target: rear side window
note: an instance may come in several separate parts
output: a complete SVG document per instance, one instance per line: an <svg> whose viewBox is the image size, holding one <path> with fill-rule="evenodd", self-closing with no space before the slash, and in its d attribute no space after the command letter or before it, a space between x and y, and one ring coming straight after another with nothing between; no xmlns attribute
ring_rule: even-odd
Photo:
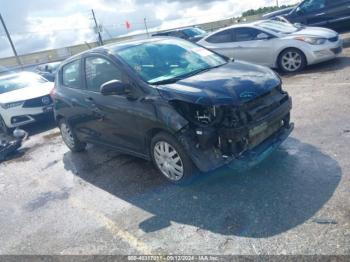
<svg viewBox="0 0 350 262"><path fill-rule="evenodd" d="M119 69L113 64L109 61L103 58L97 57L88 57L85 61L85 67L86 77L87 89L96 92L100 92L100 88L103 84L112 80L122 80L121 73Z"/></svg>
<svg viewBox="0 0 350 262"><path fill-rule="evenodd" d="M232 42L233 40L232 33L232 29L228 29L217 33L207 38L206 41L210 43L225 43Z"/></svg>
<svg viewBox="0 0 350 262"><path fill-rule="evenodd" d="M249 41L256 40L258 34L262 33L262 32L256 29L252 28L238 28L234 30L235 34L235 41L238 42Z"/></svg>
<svg viewBox="0 0 350 262"><path fill-rule="evenodd" d="M72 88L82 88L81 85L81 81L80 60L76 60L76 61L70 63L64 66L62 70L62 81L64 86Z"/></svg>

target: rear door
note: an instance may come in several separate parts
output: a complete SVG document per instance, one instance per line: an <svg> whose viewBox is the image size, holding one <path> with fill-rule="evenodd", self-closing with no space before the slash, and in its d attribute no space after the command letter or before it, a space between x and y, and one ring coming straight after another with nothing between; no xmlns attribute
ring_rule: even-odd
<svg viewBox="0 0 350 262"><path fill-rule="evenodd" d="M215 51L220 54L230 58L233 58L235 53L236 53L237 44L233 42L233 29L227 29L212 35L205 39L206 44L205 45L206 47Z"/></svg>
<svg viewBox="0 0 350 262"><path fill-rule="evenodd" d="M57 91L57 99L55 107L61 116L62 114L75 131L79 139L84 141L93 134L86 132L86 126L93 126L95 121L92 117L90 112L89 105L85 100L86 92L82 76L82 62L80 58L76 60L72 61L63 66L59 76L60 87Z"/></svg>
<svg viewBox="0 0 350 262"><path fill-rule="evenodd" d="M233 58L250 62L268 66L272 66L273 50L274 42L278 38L273 38L269 34L255 28L247 27L241 27L233 29L234 45ZM259 34L263 33L272 38L266 39L260 40L257 38Z"/></svg>

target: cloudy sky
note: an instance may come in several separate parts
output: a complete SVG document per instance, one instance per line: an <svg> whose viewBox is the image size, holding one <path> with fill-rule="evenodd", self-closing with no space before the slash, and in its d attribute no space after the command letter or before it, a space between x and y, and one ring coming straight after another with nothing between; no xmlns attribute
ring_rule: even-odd
<svg viewBox="0 0 350 262"><path fill-rule="evenodd" d="M107 38L144 31L143 18L147 18L149 28L160 29L165 29L239 16L243 11L254 8L274 5L277 0L0 0L0 11L7 25L19 54L55 48L96 41L91 12L94 8L98 22L104 26L103 37ZM3 29L0 24L0 57L13 56ZM296 0L279 0L280 4L289 4L299 2ZM131 29L127 30L125 26L125 20L131 24Z"/></svg>

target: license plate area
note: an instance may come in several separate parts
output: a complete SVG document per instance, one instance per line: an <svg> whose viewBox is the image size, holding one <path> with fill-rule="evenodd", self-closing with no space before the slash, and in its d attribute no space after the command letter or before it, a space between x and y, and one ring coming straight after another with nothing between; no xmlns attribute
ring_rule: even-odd
<svg viewBox="0 0 350 262"><path fill-rule="evenodd" d="M42 109L44 113L52 112L53 110L53 105L49 106L43 107L43 109Z"/></svg>
<svg viewBox="0 0 350 262"><path fill-rule="evenodd" d="M254 148L263 142L278 131L283 126L282 121L277 121L274 123L269 123L265 122L255 127L249 131L249 149L253 149Z"/></svg>

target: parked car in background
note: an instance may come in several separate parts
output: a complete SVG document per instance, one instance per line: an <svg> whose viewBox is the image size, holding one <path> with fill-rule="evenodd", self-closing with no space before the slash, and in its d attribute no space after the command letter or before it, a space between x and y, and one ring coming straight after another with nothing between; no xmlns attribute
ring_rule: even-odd
<svg viewBox="0 0 350 262"><path fill-rule="evenodd" d="M192 42L196 42L203 38L203 37L207 35L207 32L199 28L193 27L188 27L186 28L171 30L154 34L151 36L168 36L175 37L187 40Z"/></svg>
<svg viewBox="0 0 350 262"><path fill-rule="evenodd" d="M12 74L0 77L0 130L7 133L13 128L21 126L38 121L48 114L52 115L53 109L53 102L50 96L50 93L53 89L53 84L37 74L29 72L22 72L20 73Z"/></svg>
<svg viewBox="0 0 350 262"><path fill-rule="evenodd" d="M213 33L202 39L197 43L203 46L228 57L255 63L273 68L278 68L287 73L298 72L307 66L336 58L342 51L343 42L338 33L330 29L314 27L298 27L291 24L275 21L267 20L246 24L230 26Z"/></svg>
<svg viewBox="0 0 350 262"><path fill-rule="evenodd" d="M350 23L350 0L305 0L296 6L292 8L288 8L264 15L262 19L274 19L279 16L286 18L289 22L294 23L299 23L310 26L320 26L335 29L349 29Z"/></svg>
<svg viewBox="0 0 350 262"><path fill-rule="evenodd" d="M201 171L207 172L225 165L245 164L249 166L257 163L279 146L292 131L293 126L290 122L291 98L282 88L281 80L271 69L243 62L234 62L195 44L180 39L170 38L152 38L147 40L111 45L93 49L73 57L64 62L59 71L54 94L55 116L59 124L63 140L72 151L83 151L87 142L111 147L125 153L153 161L155 165L164 176L173 183L181 183L195 173L197 168Z"/></svg>
<svg viewBox="0 0 350 262"><path fill-rule="evenodd" d="M49 63L40 65L35 68L35 72L39 74L46 79L51 82L54 82L55 80L55 76L61 62L52 62L54 63Z"/></svg>

